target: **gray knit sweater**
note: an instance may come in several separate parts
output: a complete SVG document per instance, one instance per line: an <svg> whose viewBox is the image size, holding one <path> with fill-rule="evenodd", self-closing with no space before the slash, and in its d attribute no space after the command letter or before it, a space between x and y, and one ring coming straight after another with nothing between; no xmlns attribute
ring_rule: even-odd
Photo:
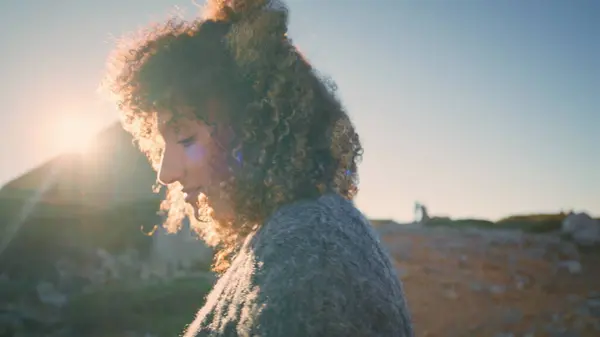
<svg viewBox="0 0 600 337"><path fill-rule="evenodd" d="M277 211L256 234L248 238L226 273L219 279L193 323L187 327L186 337L199 336L322 337L396 337L413 336L413 331L401 284L390 260L369 222L352 203L337 195L330 194L315 200L298 202L284 207Z"/></svg>

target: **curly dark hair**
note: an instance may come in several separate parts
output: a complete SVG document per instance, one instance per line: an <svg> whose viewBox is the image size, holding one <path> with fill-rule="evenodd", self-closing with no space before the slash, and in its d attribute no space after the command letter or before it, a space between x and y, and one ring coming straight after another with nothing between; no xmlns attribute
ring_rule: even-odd
<svg viewBox="0 0 600 337"><path fill-rule="evenodd" d="M225 123L234 131L235 139L225 147L230 153L231 165L236 165L235 173L226 181L220 183L223 197L230 201L236 213L234 222L207 221L194 223L202 237L211 245L218 248L214 268L221 271L227 268L229 258L243 240L281 206L297 200L316 197L332 191L350 200L356 195L358 182L357 165L362 155L362 147L354 127L336 94L335 84L318 73L293 45L287 34L287 9L265 0L241 0L225 2L215 0L210 3L207 16L191 21L175 18L142 30L136 37L126 39L110 59L107 83L121 110L124 128L133 135L140 148L149 158L155 169L159 166L163 144L157 132L157 111L175 111L178 103L193 107L198 118L212 124ZM169 186L163 209L168 211L166 226L175 230L184 216L190 216L189 209L184 205L180 188L174 184ZM228 102L227 116L217 116L212 120L202 112L210 97Z"/></svg>

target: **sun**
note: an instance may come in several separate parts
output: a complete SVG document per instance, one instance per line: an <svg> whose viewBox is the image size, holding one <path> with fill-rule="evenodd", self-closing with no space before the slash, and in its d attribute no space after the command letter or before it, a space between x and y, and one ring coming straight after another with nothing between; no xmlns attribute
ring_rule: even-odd
<svg viewBox="0 0 600 337"><path fill-rule="evenodd" d="M87 152L90 148L94 135L89 124L82 118L74 116L68 116L60 119L58 126L57 135L58 145L62 151L68 152L83 153Z"/></svg>

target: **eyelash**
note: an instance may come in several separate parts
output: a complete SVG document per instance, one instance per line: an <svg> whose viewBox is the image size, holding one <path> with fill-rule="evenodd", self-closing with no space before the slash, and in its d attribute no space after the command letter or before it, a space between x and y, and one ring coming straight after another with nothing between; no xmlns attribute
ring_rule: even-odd
<svg viewBox="0 0 600 337"><path fill-rule="evenodd" d="M195 137L194 136L187 138L177 142L185 147L187 147L193 144L195 140Z"/></svg>

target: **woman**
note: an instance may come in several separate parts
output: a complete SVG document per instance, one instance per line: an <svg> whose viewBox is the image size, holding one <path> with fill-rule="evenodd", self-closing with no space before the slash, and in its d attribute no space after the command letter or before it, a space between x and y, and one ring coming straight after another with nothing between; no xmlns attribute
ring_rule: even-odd
<svg viewBox="0 0 600 337"><path fill-rule="evenodd" d="M114 54L109 85L123 113L123 123L158 170L158 181L168 187L168 196L163 206L168 212L167 226L175 230L183 217L188 216L204 240L217 249L214 268L221 276L193 323L186 330L185 336L270 336L277 337L344 336L413 336L412 328L401 285L393 266L368 221L353 204L358 182L357 167L362 151L359 139L330 82L323 80L292 44L287 35L287 11L282 5L264 0L212 1L205 18L190 22L172 20L142 32L141 37L130 40Z"/></svg>

